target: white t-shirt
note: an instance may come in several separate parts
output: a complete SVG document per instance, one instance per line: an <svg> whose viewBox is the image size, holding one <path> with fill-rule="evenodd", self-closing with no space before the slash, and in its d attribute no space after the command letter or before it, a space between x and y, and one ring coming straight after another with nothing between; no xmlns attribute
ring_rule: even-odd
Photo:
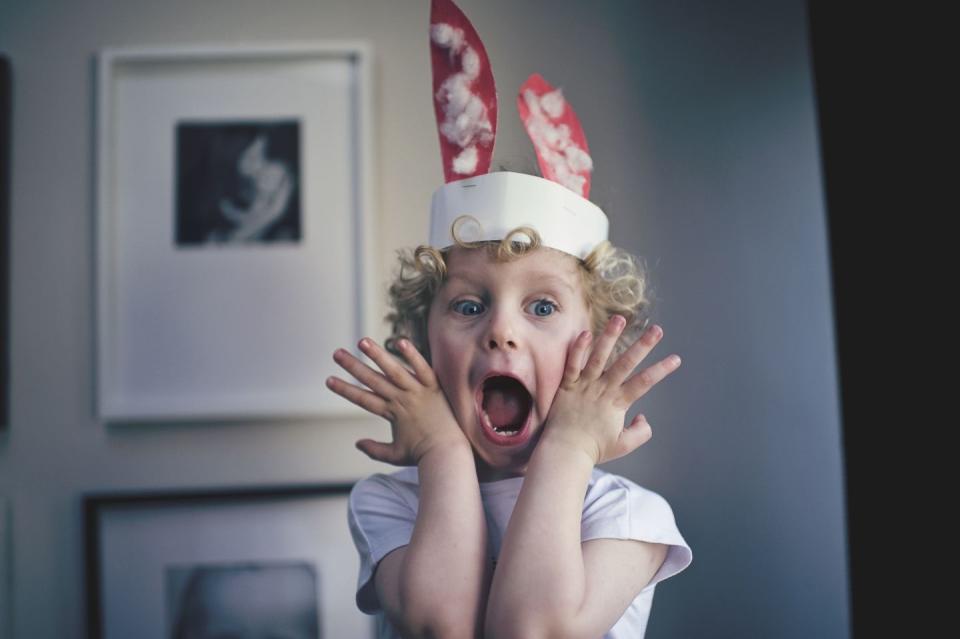
<svg viewBox="0 0 960 639"><path fill-rule="evenodd" d="M604 639L641 639L645 632L656 584L686 568L692 561L692 551L679 532L671 507L662 496L623 477L606 472L595 467L592 472L584 502L581 521L581 541L599 538L631 539L668 544L668 552L661 567L648 584L637 596L614 626L604 635ZM350 493L348 509L349 527L360 557L356 602L362 612L376 615L378 639L399 639L400 635L389 622L377 598L373 576L378 562L392 550L410 543L418 510L419 490L417 467L406 467L389 474L378 473L357 482ZM495 564L511 513L518 498L524 477L516 477L479 484L488 528L488 557Z"/></svg>

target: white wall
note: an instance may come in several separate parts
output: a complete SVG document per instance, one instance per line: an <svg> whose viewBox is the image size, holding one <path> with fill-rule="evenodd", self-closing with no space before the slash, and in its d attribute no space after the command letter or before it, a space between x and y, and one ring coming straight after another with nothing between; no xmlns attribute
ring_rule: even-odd
<svg viewBox="0 0 960 639"><path fill-rule="evenodd" d="M739 2L460 0L489 50L502 102L496 163L525 161L534 157L512 106L521 81L534 70L563 87L583 120L596 163L593 198L608 211L615 241L645 256L652 269L665 338L656 353L679 352L684 366L640 403L655 429L653 440L631 456L605 466L665 495L695 556L688 571L658 587L648 637L847 637L849 621L839 417L827 249L804 5L800 0L743 0ZM372 42L375 58L376 185L381 285L391 270L393 250L425 240L429 194L443 180L429 96L426 0L233 1L1 0L0 50L10 55L14 70L13 180L11 235L11 424L0 437L0 491L13 505L15 639L82 637L85 616L80 498L87 491L348 481L388 467L367 461L352 445L360 437L388 438L390 429L378 421L196 424L107 427L93 416L93 55L104 47L357 38Z"/></svg>

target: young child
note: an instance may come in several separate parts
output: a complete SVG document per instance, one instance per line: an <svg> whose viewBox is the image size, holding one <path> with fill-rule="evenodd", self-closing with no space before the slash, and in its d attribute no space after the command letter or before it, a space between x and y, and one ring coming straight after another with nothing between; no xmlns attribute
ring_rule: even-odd
<svg viewBox="0 0 960 639"><path fill-rule="evenodd" d="M535 75L521 88L520 113L536 147L544 178L512 172L489 172L496 118L496 99L485 51L470 23L449 0L434 0L431 16L435 99L447 183L433 195L430 244L402 254L400 273L391 288L393 334L384 348L366 337L358 346L379 371L342 349L333 358L364 386L331 377L327 385L341 396L392 423L392 443L359 440L357 447L370 457L405 469L360 480L349 495L349 526L361 558L357 595L358 608L377 617L379 637L578 637L643 638L656 584L688 567L693 558L667 502L658 494L594 466L628 454L649 440L652 429L641 414L624 427L626 411L680 364L671 356L634 373L663 335L658 326L650 325L644 275L636 259L607 242L607 219L587 198L592 165L577 118L559 93Z"/></svg>

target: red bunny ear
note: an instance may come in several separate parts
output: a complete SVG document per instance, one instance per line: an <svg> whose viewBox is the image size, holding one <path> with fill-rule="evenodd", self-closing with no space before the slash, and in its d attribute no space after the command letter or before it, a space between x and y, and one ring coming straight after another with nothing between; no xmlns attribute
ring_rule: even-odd
<svg viewBox="0 0 960 639"><path fill-rule="evenodd" d="M521 87L518 97L518 108L525 128L535 147L540 168L545 178L565 186L584 198L588 198L593 166L586 139L579 121L573 109L565 100L560 90L555 89L538 74L532 74Z"/></svg>
<svg viewBox="0 0 960 639"><path fill-rule="evenodd" d="M487 173L491 164L497 124L497 98L493 76L484 46L472 25L459 8L450 0L431 0L430 33L435 115L437 121L446 183L453 181Z"/></svg>

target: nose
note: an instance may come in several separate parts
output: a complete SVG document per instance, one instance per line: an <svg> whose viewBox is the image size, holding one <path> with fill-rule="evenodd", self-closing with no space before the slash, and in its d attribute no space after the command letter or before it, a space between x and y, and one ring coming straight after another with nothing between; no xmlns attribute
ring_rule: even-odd
<svg viewBox="0 0 960 639"><path fill-rule="evenodd" d="M515 318L502 308L491 312L489 316L489 321L484 339L486 348L490 350L516 350L518 347L518 338L515 327Z"/></svg>

